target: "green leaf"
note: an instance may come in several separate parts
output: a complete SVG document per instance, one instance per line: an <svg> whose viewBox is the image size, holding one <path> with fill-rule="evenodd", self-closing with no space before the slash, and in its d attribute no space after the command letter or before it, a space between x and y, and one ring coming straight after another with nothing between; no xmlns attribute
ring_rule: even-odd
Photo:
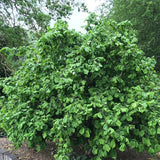
<svg viewBox="0 0 160 160"><path fill-rule="evenodd" d="M123 152L123 150L124 152L126 147L125 143L122 143L120 146L119 150Z"/></svg>
<svg viewBox="0 0 160 160"><path fill-rule="evenodd" d="M79 132L82 136L83 135L85 131L85 128L81 128Z"/></svg>
<svg viewBox="0 0 160 160"><path fill-rule="evenodd" d="M143 137L142 140L142 142L148 146L148 148L151 144L150 139Z"/></svg>
<svg viewBox="0 0 160 160"><path fill-rule="evenodd" d="M36 149L38 152L41 150L41 146L39 144Z"/></svg>
<svg viewBox="0 0 160 160"><path fill-rule="evenodd" d="M118 95L120 94L116 93L113 95L117 98L120 96Z"/></svg>
<svg viewBox="0 0 160 160"><path fill-rule="evenodd" d="M102 114L100 113L98 113L97 116L101 119L102 118Z"/></svg>
<svg viewBox="0 0 160 160"><path fill-rule="evenodd" d="M132 117L128 116L127 119L127 121L131 122L133 119Z"/></svg>
<svg viewBox="0 0 160 160"><path fill-rule="evenodd" d="M155 152L159 152L160 150L160 145L158 144L155 145L155 150L154 148Z"/></svg>
<svg viewBox="0 0 160 160"><path fill-rule="evenodd" d="M141 144L140 142L139 146L139 150L140 152L144 151L144 144Z"/></svg>
<svg viewBox="0 0 160 160"><path fill-rule="evenodd" d="M45 92L48 94L52 91L49 89Z"/></svg>
<svg viewBox="0 0 160 160"><path fill-rule="evenodd" d="M132 44L133 43L137 42L137 38L134 37L132 40Z"/></svg>
<svg viewBox="0 0 160 160"><path fill-rule="evenodd" d="M103 147L104 151L105 151L109 152L111 148L110 148L108 144L105 144Z"/></svg>
<svg viewBox="0 0 160 160"><path fill-rule="evenodd" d="M135 148L136 146L136 141L132 140L129 144L129 145L131 148Z"/></svg>
<svg viewBox="0 0 160 160"><path fill-rule="evenodd" d="M90 52L90 48L89 47L85 47L85 51L88 52Z"/></svg>
<svg viewBox="0 0 160 160"><path fill-rule="evenodd" d="M85 69L83 70L84 74L88 74L89 72L89 71Z"/></svg>
<svg viewBox="0 0 160 160"><path fill-rule="evenodd" d="M90 133L89 130L86 130L85 133L85 137L89 138L90 137Z"/></svg>
<svg viewBox="0 0 160 160"><path fill-rule="evenodd" d="M112 140L110 144L110 145L112 149L116 147L116 145L115 140Z"/></svg>
<svg viewBox="0 0 160 160"><path fill-rule="evenodd" d="M139 134L142 138L144 136L145 132L143 130L139 132Z"/></svg>
<svg viewBox="0 0 160 160"><path fill-rule="evenodd" d="M141 71L140 70L139 66L137 66L136 69L137 72Z"/></svg>
<svg viewBox="0 0 160 160"><path fill-rule="evenodd" d="M99 143L101 144L105 144L105 140L103 139L99 139Z"/></svg>
<svg viewBox="0 0 160 160"><path fill-rule="evenodd" d="M92 152L95 156L98 152L98 150L94 147L93 146Z"/></svg>
<svg viewBox="0 0 160 160"><path fill-rule="evenodd" d="M128 108L121 107L123 108L120 108L122 112L127 112L128 110Z"/></svg>
<svg viewBox="0 0 160 160"><path fill-rule="evenodd" d="M131 104L132 109L133 108L136 108L137 107L137 103L135 102Z"/></svg>
<svg viewBox="0 0 160 160"><path fill-rule="evenodd" d="M156 152L155 151L154 149L150 147L148 150L148 152L152 154Z"/></svg>
<svg viewBox="0 0 160 160"><path fill-rule="evenodd" d="M121 103L122 102L124 102L124 97L122 95L120 98Z"/></svg>
<svg viewBox="0 0 160 160"><path fill-rule="evenodd" d="M158 128L157 129L157 134L160 134L160 127Z"/></svg>
<svg viewBox="0 0 160 160"><path fill-rule="evenodd" d="M113 98L110 94L108 97L109 102L110 101L114 100L113 99Z"/></svg>
<svg viewBox="0 0 160 160"><path fill-rule="evenodd" d="M120 127L122 123L118 120L117 119L116 124L119 128Z"/></svg>
<svg viewBox="0 0 160 160"><path fill-rule="evenodd" d="M47 136L47 133L45 131L43 134L43 135L44 140Z"/></svg>

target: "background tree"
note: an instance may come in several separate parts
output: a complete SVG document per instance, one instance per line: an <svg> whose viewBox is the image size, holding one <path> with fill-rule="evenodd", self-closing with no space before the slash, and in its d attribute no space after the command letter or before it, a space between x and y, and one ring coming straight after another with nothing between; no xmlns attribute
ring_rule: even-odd
<svg viewBox="0 0 160 160"><path fill-rule="evenodd" d="M110 3L110 5L107 4L109 3L104 4L104 5L103 9L108 8L106 10L102 10L103 16L106 16L105 12L106 14L107 12L107 19L113 19L119 22L126 20L128 20L132 22L133 26L137 31L138 40L138 44L142 49L145 52L146 56L155 56L156 62L157 60L156 68L159 72L160 70L160 1L158 0L151 1L145 0L108 0L110 1L105 1ZM107 7L110 6L110 8Z"/></svg>
<svg viewBox="0 0 160 160"><path fill-rule="evenodd" d="M42 32L46 31L47 26L49 26L51 21L51 20L55 20L59 19L63 17L67 17L72 14L73 8L78 7L78 9L86 9L85 4L84 6L83 0L82 1L74 0L22 0L1 0L0 5L1 8L0 13L1 20L6 24L12 27L19 26L25 27L24 26L28 29L33 30L37 32L44 31Z"/></svg>
<svg viewBox="0 0 160 160"><path fill-rule="evenodd" d="M28 36L26 30L22 28L19 26L11 27L3 23L0 23L0 48L7 47L11 47L9 48L16 47L27 45L29 44L29 41Z"/></svg>

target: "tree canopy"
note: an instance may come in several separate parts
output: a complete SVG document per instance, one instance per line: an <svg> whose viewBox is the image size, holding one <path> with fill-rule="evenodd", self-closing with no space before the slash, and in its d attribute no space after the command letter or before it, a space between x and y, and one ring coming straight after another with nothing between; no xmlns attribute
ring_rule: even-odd
<svg viewBox="0 0 160 160"><path fill-rule="evenodd" d="M85 5L84 5L83 1L73 0L22 0L24 1L18 0L1 0L0 3L1 10L0 11L0 21L1 21L11 27L20 26L24 26L28 29L33 30L38 32L41 31L46 31L46 27L50 25L51 20L55 20L59 19L63 17L68 17L72 12L73 8L77 7L83 9L85 9Z"/></svg>
<svg viewBox="0 0 160 160"><path fill-rule="evenodd" d="M104 6L108 9L107 10L103 10L103 16L107 16L107 19L113 19L119 22L126 20L132 21L133 27L136 31L137 29L138 43L139 47L144 51L146 56L155 56L157 63L156 67L159 72L160 64L160 14L160 1L158 0L151 1L145 0L109 0L105 2L110 2L110 8L107 8L108 5ZM104 13L106 12L107 14Z"/></svg>
<svg viewBox="0 0 160 160"><path fill-rule="evenodd" d="M29 44L28 39L29 41L26 30L22 28L19 26L12 27L2 24L0 27L0 49L4 47L10 47L10 48L22 46L27 45Z"/></svg>

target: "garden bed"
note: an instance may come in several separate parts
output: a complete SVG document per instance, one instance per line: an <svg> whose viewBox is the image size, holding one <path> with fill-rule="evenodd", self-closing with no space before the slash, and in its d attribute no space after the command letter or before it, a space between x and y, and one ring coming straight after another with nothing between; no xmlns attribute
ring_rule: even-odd
<svg viewBox="0 0 160 160"><path fill-rule="evenodd" d="M51 142L47 142L48 145L46 150L44 151L37 152L35 149L30 149L27 147L27 143L26 143L19 148L20 149L15 150L14 147L10 141L6 138L0 138L0 149L4 149L11 152L11 153L15 154L18 158L18 160L54 160L53 155L56 152L56 148L55 144ZM145 153L136 154L136 152L132 150L127 151L129 152L122 152L118 153L118 160L159 160L160 158L159 159L158 154L156 157L152 157ZM81 152L81 150L78 150L78 152ZM107 160L112 160L110 159L104 159Z"/></svg>

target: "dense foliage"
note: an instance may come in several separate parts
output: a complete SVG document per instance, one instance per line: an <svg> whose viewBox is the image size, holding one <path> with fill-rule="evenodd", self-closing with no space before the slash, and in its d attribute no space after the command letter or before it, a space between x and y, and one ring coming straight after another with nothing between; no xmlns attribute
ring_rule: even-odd
<svg viewBox="0 0 160 160"><path fill-rule="evenodd" d="M22 46L26 46L32 44L33 44L33 40L34 40L41 36L53 22L55 20L68 17L72 14L73 9L78 8L82 10L87 10L83 0L80 1L74 0L25 0L21 1L19 0L1 0L0 3L0 50L4 47L9 47L11 48L16 47L18 48ZM22 59L25 59L25 54L24 57L17 57L19 56L12 54L16 52L11 52L7 54L3 54L5 53L0 51L1 56L6 58L8 60L4 62L12 65L11 66L17 69L17 66L22 63ZM4 66L3 62L4 58L0 61L0 77L2 77L2 74L5 74Z"/></svg>
<svg viewBox="0 0 160 160"><path fill-rule="evenodd" d="M11 67L7 61L7 57L3 54L1 53L1 49L0 52L0 84L1 82L4 78L5 77L11 76L10 75L12 71L12 68ZM6 135L3 129L0 127L0 137L3 136L5 136ZM5 95L4 94L2 91L3 89L0 85L0 97ZM2 106L1 101L0 99L0 110Z"/></svg>
<svg viewBox="0 0 160 160"><path fill-rule="evenodd" d="M11 70L12 67L18 66L19 57L14 54L15 52L10 51L13 50L11 49L7 48L9 47L12 48L16 47L18 48L21 46L25 46L29 45L29 38L25 29L24 29L19 26L11 27L1 22L0 23L0 77L5 77L10 75L12 71ZM4 48L5 46L6 48L6 49ZM8 52L5 51L8 50Z"/></svg>
<svg viewBox="0 0 160 160"><path fill-rule="evenodd" d="M67 28L67 22L59 21L55 24L54 28L49 30L45 35L40 38L35 48L28 49L26 53L27 59L23 65L13 76L5 79L3 83L4 91L8 98L3 101L3 107L0 114L0 124L6 131L10 140L18 147L27 140L29 147L37 147L37 151L45 147L45 140L50 140L56 142L58 146L58 151L55 157L58 160L67 160L74 145L83 146L85 150L91 150L94 156L93 159L100 160L104 157L111 157L116 159L116 154L117 150L124 151L127 146L135 149L140 152L145 150L150 153L154 153L160 151L160 127L159 80L154 70L155 62L154 58L146 58L141 50L137 47L135 34L130 23L126 22L117 23L113 21L105 23L105 21L96 19L92 15L88 20L87 33L83 35Z"/></svg>
<svg viewBox="0 0 160 160"><path fill-rule="evenodd" d="M111 7L108 9L108 3L106 3L105 9L106 7L107 9L102 11L103 16L113 19L119 22L126 20L130 20L132 23L135 30L137 30L138 42L139 47L145 52L145 55L150 57L154 55L157 62L156 66L156 70L160 71L160 35L160 7L160 1L158 0L151 1L145 0L128 0L130 1L122 0L107 0L106 2L109 2Z"/></svg>
<svg viewBox="0 0 160 160"><path fill-rule="evenodd" d="M29 42L26 41L28 40L26 31L18 26L13 28L8 26L2 25L0 25L0 49L7 46L8 47L17 47L25 45L27 45Z"/></svg>

